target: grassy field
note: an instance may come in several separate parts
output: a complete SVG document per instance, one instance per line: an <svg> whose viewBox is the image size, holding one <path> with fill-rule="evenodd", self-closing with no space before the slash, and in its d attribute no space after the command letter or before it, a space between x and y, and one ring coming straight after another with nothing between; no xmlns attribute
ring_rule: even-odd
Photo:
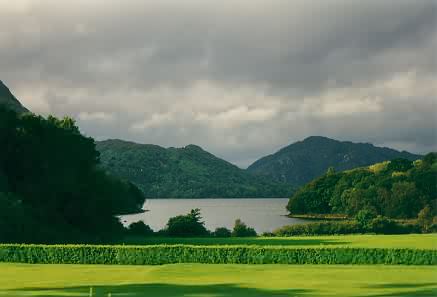
<svg viewBox="0 0 437 297"><path fill-rule="evenodd" d="M0 264L0 296L88 296L92 286L94 297L119 296L171 296L175 297L188 296L195 297L208 296L213 297L264 296L349 296L437 296L437 267L393 266L366 266L306 265L302 266L292 265L223 265L183 264L156 266L116 266L94 265L39 265L17 264Z"/></svg>
<svg viewBox="0 0 437 297"><path fill-rule="evenodd" d="M195 297L284 296L346 296L350 297L367 296L437 296L437 266L363 265L290 265L211 264L181 264L150 266L96 265L41 265L6 263L0 263L0 296L33 297L47 297L52 296L67 297L90 296L90 287L94 297L126 297L149 296ZM254 238L226 238L222 239L206 238L131 238L129 243L142 244L156 244L227 245L286 246L295 248L342 247L367 248L413 248L437 250L437 234L422 235L365 235L271 238L264 237Z"/></svg>
<svg viewBox="0 0 437 297"><path fill-rule="evenodd" d="M246 238L167 238L163 237L143 238L127 238L123 243L130 244L180 244L203 245L215 245L219 244L228 245L271 245L292 246L297 248L320 247L345 247L368 248L398 248L437 249L437 234L409 234L407 235L359 235L299 237L268 237Z"/></svg>

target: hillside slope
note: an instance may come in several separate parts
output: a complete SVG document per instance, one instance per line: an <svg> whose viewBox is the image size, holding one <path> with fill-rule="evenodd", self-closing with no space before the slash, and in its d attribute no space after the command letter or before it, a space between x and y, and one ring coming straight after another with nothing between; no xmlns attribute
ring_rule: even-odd
<svg viewBox="0 0 437 297"><path fill-rule="evenodd" d="M18 113L28 112L28 111L16 98L11 92L7 86L0 80L0 106L4 106Z"/></svg>
<svg viewBox="0 0 437 297"><path fill-rule="evenodd" d="M410 160L415 160L421 158L421 156L405 152L400 152L392 149L376 147L368 143L361 143L343 142L319 136L313 136L290 145L280 150L276 153L262 158L250 165L247 170L255 174L266 175L280 182L286 182L294 186L299 186L303 185L326 172L329 167L334 167L336 171L341 171L369 165L398 158L402 158Z"/></svg>
<svg viewBox="0 0 437 297"><path fill-rule="evenodd" d="M146 196L152 198L227 198L270 197L289 197L293 191L291 186L274 182L263 177L255 176L213 155L194 145L189 145L183 148L165 148L154 145L137 144L120 140L108 140L97 143L97 149L101 154L102 166L112 174L130 181L142 189Z"/></svg>

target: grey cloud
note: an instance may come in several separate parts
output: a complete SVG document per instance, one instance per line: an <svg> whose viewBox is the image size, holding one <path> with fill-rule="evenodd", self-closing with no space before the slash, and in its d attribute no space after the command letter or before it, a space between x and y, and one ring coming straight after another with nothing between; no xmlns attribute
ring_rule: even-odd
<svg viewBox="0 0 437 297"><path fill-rule="evenodd" d="M74 116L85 133L98 138L120 138L169 146L179 146L194 142L218 155L243 166L253 160L282 146L310 135L322 135L357 141L370 141L380 145L391 144L397 148L423 152L437 149L435 108L436 104L437 64L434 53L437 46L437 1L384 0L352 1L348 0L304 1L272 0L206 1L202 0L160 1L121 0L37 1L16 0L12 2L0 0L0 78L9 85L28 107L38 112Z"/></svg>

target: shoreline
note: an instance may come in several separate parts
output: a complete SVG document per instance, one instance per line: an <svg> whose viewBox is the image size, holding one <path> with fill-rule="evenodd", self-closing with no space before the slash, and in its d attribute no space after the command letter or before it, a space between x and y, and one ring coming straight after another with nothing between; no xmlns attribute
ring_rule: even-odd
<svg viewBox="0 0 437 297"><path fill-rule="evenodd" d="M156 198L146 198L146 200L197 200L216 199L224 199L228 200L239 199L290 199L287 197L204 197L198 198L200 197L195 198L191 197L184 198L178 197L180 198L158 198L154 197Z"/></svg>
<svg viewBox="0 0 437 297"><path fill-rule="evenodd" d="M319 220L340 221L344 221L350 219L348 216L339 214L308 214L296 215L290 214L286 216L290 218L291 218L307 220Z"/></svg>

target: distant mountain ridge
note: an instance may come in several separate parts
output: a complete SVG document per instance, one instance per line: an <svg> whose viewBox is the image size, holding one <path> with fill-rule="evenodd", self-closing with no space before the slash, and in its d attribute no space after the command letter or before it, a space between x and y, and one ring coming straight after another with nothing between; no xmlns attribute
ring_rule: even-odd
<svg viewBox="0 0 437 297"><path fill-rule="evenodd" d="M130 181L139 187L148 198L259 198L288 197L294 192L292 186L272 181L265 177L256 176L226 161L219 158L195 145L191 145L181 148L164 148L156 145L146 144L140 144L119 140L108 140L97 143L97 149L100 153L102 167L111 174Z"/></svg>
<svg viewBox="0 0 437 297"><path fill-rule="evenodd" d="M16 112L21 113L28 112L28 111L17 99L11 92L7 86L0 80L0 106L5 106L10 109L15 111Z"/></svg>
<svg viewBox="0 0 437 297"><path fill-rule="evenodd" d="M182 198L211 197L233 198L240 197L288 197L294 189L324 174L329 167L334 167L337 171L341 171L369 165L398 158L414 160L422 157L405 151L401 152L388 148L380 148L368 143L354 143L346 141L339 141L325 137L317 136L311 136L302 141L297 142L285 147L273 154L262 158L250 165L246 171L205 151L196 145L189 145L184 148L165 148L155 145L145 145L119 140L110 140L97 143L97 149L101 152L102 167L111 173L134 183L143 190L148 197ZM0 79L0 107L5 106L19 113L29 112L17 99Z"/></svg>
<svg viewBox="0 0 437 297"><path fill-rule="evenodd" d="M333 167L337 171L342 171L373 164L398 158L402 158L410 160L415 160L421 158L421 156L404 151L400 152L393 149L377 147L368 143L355 143L347 141L340 141L320 136L312 136L303 140L292 144L271 155L261 158L248 167L248 171L256 174L265 175L270 177L277 181L286 182L297 187L303 185L317 177L321 176L327 171L329 167Z"/></svg>

